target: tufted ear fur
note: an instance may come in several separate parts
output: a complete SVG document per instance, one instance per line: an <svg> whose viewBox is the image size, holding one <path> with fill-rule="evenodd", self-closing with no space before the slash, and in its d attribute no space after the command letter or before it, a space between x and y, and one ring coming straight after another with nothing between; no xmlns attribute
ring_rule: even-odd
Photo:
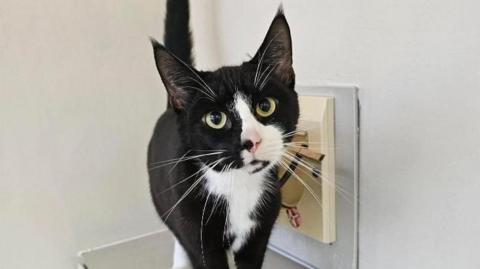
<svg viewBox="0 0 480 269"><path fill-rule="evenodd" d="M184 109L186 104L191 96L191 86L188 85L192 83L192 77L198 76L198 72L192 67L182 61L177 57L171 53L162 45L152 37L151 42L153 47L155 60L157 68L168 94L169 106L173 107L176 111L180 111Z"/></svg>
<svg viewBox="0 0 480 269"><path fill-rule="evenodd" d="M264 71L267 72L273 71L278 78L290 88L293 88L295 81L295 76L292 65L292 43L289 26L283 12L283 9L280 7L268 30L265 38L262 44L250 62L253 64L257 65L257 73Z"/></svg>

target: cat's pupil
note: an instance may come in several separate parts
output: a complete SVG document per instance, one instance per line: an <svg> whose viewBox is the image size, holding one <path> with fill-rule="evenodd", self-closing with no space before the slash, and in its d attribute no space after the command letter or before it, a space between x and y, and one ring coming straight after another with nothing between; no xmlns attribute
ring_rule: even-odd
<svg viewBox="0 0 480 269"><path fill-rule="evenodd" d="M266 99L264 99L259 103L259 107L262 111L266 112L270 111L271 106L270 102Z"/></svg>
<svg viewBox="0 0 480 269"><path fill-rule="evenodd" d="M222 114L220 112L216 111L212 112L211 111L210 118L211 122L216 125L219 125L222 121Z"/></svg>

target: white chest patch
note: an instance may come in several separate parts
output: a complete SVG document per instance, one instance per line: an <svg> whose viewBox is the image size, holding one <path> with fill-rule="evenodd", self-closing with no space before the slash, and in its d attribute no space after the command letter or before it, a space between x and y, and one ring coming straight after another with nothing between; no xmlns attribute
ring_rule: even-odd
<svg viewBox="0 0 480 269"><path fill-rule="evenodd" d="M232 250L237 251L242 247L251 232L255 227L257 223L251 216L260 201L262 194L265 190L265 173L251 174L241 168L237 170L231 170L227 172L220 173L209 169L206 174L207 182L207 189L211 194L223 197L227 202L227 215L228 219L227 230L228 234L232 235L236 238L232 243Z"/></svg>

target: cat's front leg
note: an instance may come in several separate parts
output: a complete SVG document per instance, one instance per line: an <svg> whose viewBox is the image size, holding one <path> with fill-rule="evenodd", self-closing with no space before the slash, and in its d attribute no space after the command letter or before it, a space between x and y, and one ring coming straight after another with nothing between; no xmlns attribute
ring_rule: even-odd
<svg viewBox="0 0 480 269"><path fill-rule="evenodd" d="M262 268L262 266L270 234L269 230L264 232L258 232L251 238L247 241L245 245L240 248L237 252L234 252L234 256L235 262L237 269L258 269Z"/></svg>
<svg viewBox="0 0 480 269"><path fill-rule="evenodd" d="M193 269L189 258L187 253L181 244L175 238L173 265L170 269Z"/></svg>
<svg viewBox="0 0 480 269"><path fill-rule="evenodd" d="M184 248L177 241L178 248L175 249L175 261L173 269L229 269L227 257L225 250L222 243L217 241L212 238L208 238L211 240L205 240L203 246L198 244L198 242L194 236L183 241Z"/></svg>
<svg viewBox="0 0 480 269"><path fill-rule="evenodd" d="M228 261L226 253L223 248L218 248L212 249L207 247L203 253L196 253L192 260L192 267L195 269L229 269Z"/></svg>

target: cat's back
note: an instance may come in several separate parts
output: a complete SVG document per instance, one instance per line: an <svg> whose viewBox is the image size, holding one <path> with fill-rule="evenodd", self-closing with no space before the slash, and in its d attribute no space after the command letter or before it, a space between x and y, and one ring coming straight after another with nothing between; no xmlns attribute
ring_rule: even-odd
<svg viewBox="0 0 480 269"><path fill-rule="evenodd" d="M171 205L171 200L174 200L175 196L175 192L165 192L166 189L170 188L178 175L182 173L183 164L178 165L178 169L170 170L172 167L171 160L179 158L179 149L181 145L177 126L177 114L171 109L167 109L158 120L155 126L149 145L147 163L149 175L150 189L155 207L161 216Z"/></svg>
<svg viewBox="0 0 480 269"><path fill-rule="evenodd" d="M178 153L179 140L179 136L177 128L177 114L171 109L167 109L161 116L158 120L154 129L153 134L151 138L148 150L148 163L149 169L154 168L156 163L176 158Z"/></svg>

